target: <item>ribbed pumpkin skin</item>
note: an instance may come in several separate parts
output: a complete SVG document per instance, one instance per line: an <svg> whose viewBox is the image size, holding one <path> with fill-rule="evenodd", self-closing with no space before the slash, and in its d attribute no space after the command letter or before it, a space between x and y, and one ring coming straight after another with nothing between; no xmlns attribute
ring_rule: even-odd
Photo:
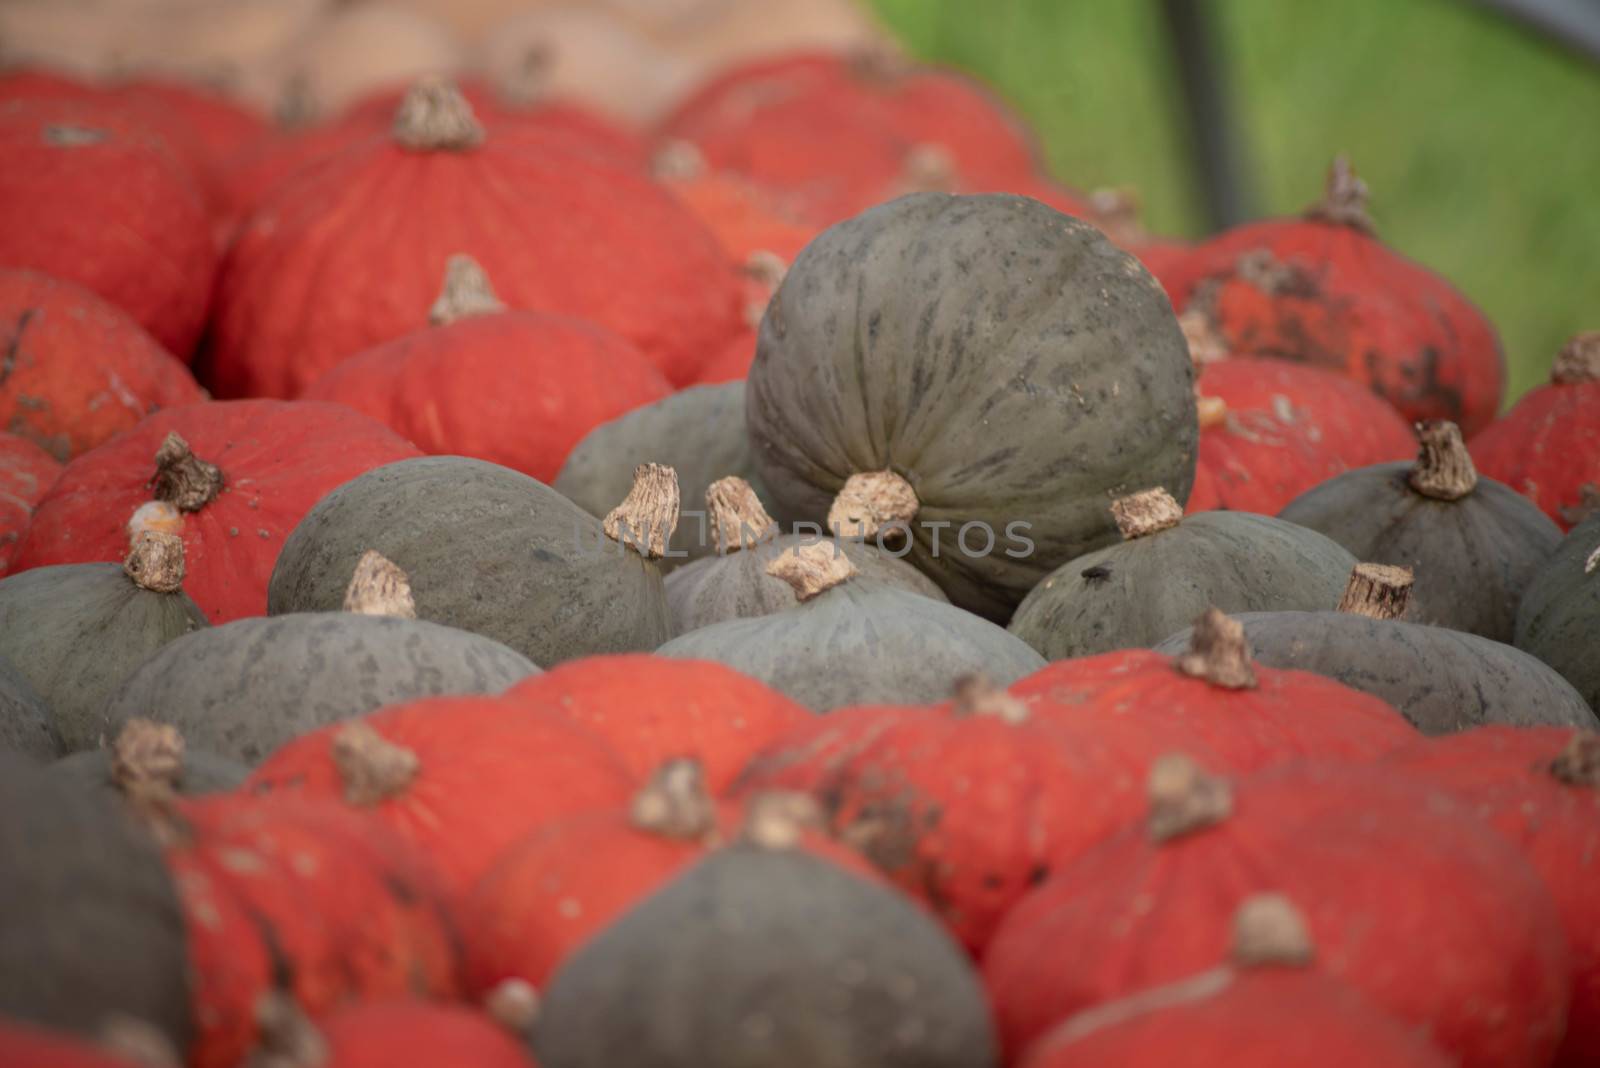
<svg viewBox="0 0 1600 1068"><path fill-rule="evenodd" d="M1034 891L1011 912L992 943L983 968L1006 1048L1014 1053L1079 1011L1192 975L1226 958L1234 913L1247 896L1269 891L1288 895L1304 916L1317 951L1314 968L1351 985L1377 1006L1410 1025L1427 1029L1439 1047L1466 1068L1527 1068L1548 1064L1564 1030L1571 964L1551 899L1535 874L1507 842L1468 816L1449 796L1369 769L1307 764L1270 771L1235 784L1233 814L1218 825L1155 844L1140 825Z"/></svg>
<svg viewBox="0 0 1600 1068"><path fill-rule="evenodd" d="M489 697L431 698L388 707L363 720L389 743L412 750L420 763L415 777L396 795L365 806L345 800L345 784L333 757L333 740L340 726L326 727L288 742L257 769L245 786L246 792L286 794L338 802L388 825L433 860L451 900L459 902L508 846L552 821L588 809L622 805L631 795L634 779L603 740L568 720L524 708L519 702Z"/></svg>
<svg viewBox="0 0 1600 1068"><path fill-rule="evenodd" d="M35 504L55 482L63 466L31 440L0 431L0 576L7 573L11 559L29 524Z"/></svg>
<svg viewBox="0 0 1600 1068"><path fill-rule="evenodd" d="M237 794L180 801L173 819L181 839L167 850L187 915L197 1037L187 1061L196 1068L227 1068L239 1064L258 1034L254 1009L259 998L279 988L291 993L310 1016L319 1016L350 1000L408 995L447 998L459 993L458 939L436 878L424 858L376 822L333 805L294 798L260 798Z"/></svg>
<svg viewBox="0 0 1600 1068"><path fill-rule="evenodd" d="M137 509L149 500L157 450L169 432L178 431L198 458L220 467L224 483L218 497L181 520L187 571L185 590L214 624L265 613L268 577L286 536L313 505L330 490L372 468L419 454L412 445L363 415L338 405L257 400L198 404L156 412L131 429L74 460L39 504L27 535L13 560L12 571L53 564L121 560L128 549L127 523Z"/></svg>
<svg viewBox="0 0 1600 1068"><path fill-rule="evenodd" d="M1209 475L1215 496L1203 502L1204 509L1221 509L1275 515L1297 495L1349 469L1411 458L1416 450L1413 432L1393 406L1350 378L1321 368L1272 359L1238 357L1207 363L1199 370L1199 395L1221 399L1228 406L1224 424L1203 427L1199 438L1199 467ZM1199 490L1189 501L1189 512L1198 511Z"/></svg>
<svg viewBox="0 0 1600 1068"><path fill-rule="evenodd" d="M1189 353L1165 297L1148 273L1095 229L1022 197L918 194L881 206L826 231L794 262L766 314L745 395L750 444L774 515L782 521L826 523L831 502L851 474L891 469L911 486L921 507L911 525L910 560L939 583L954 604L1001 621L1039 580L1060 565L1118 537L1106 500L1160 484L1182 503L1193 482L1197 425ZM986 556L980 527L973 556L954 545L964 524L987 523L994 542ZM1007 529L1020 522L1031 551Z"/></svg>
<svg viewBox="0 0 1600 1068"><path fill-rule="evenodd" d="M1243 613L1235 617L1245 628L1247 640L1258 664L1317 673L1388 702L1425 734L1438 735L1494 723L1519 726L1560 725L1593 728L1600 724L1582 696L1559 675L1531 655L1488 639L1444 628L1335 612ZM1186 629L1154 647L1157 652L1175 656L1186 650L1191 636Z"/></svg>
<svg viewBox="0 0 1600 1068"><path fill-rule="evenodd" d="M1106 1006L1108 1013L1121 1004L1128 1014L1096 1026L1083 1016L1080 1027L1069 1021L1030 1047L1019 1062L1020 1068L1080 1068L1091 1065L1115 1065L1121 1068L1166 1068L1180 1064L1190 1068L1314 1068L1451 1068L1455 1063L1422 1034L1376 1009L1347 986L1317 973L1291 968L1257 968L1234 974L1223 986L1170 1003L1138 1008L1133 1000Z"/></svg>
<svg viewBox="0 0 1600 1068"><path fill-rule="evenodd" d="M1128 650L1057 662L1011 685L1010 694L1023 701L1036 721L1069 725L1134 721L1160 734L1197 740L1204 747L1211 767L1242 773L1309 757L1366 763L1419 740L1416 732L1394 708L1377 698L1315 674L1255 664L1256 688L1228 689L1178 671L1170 657L1145 650Z"/></svg>
<svg viewBox="0 0 1600 1068"><path fill-rule="evenodd" d="M468 456L507 466L546 483L553 481L572 447L594 427L671 394L671 385L637 349L611 332L580 320L534 312L512 312L471 317L389 341L339 364L304 391L303 398L345 404L380 421L428 453Z"/></svg>
<svg viewBox="0 0 1600 1068"><path fill-rule="evenodd" d="M209 219L200 191L167 142L120 110L87 100L16 102L0 105L0 151L9 162L0 181L0 260L9 266L32 268L82 285L129 312L166 349L186 361L191 356L204 322L217 266Z"/></svg>
<svg viewBox="0 0 1600 1068"><path fill-rule="evenodd" d="M135 1064L87 1042L75 1040L55 1031L35 1028L16 1021L0 1021L0 1063L35 1068L138 1068Z"/></svg>
<svg viewBox="0 0 1600 1068"><path fill-rule="evenodd" d="M1600 563L1590 569L1589 562L1600 547L1600 512L1574 527L1526 588L1517 614L1515 645L1546 663L1565 678L1594 708L1600 708L1600 664L1594 654L1594 637L1600 616Z"/></svg>
<svg viewBox="0 0 1600 1068"><path fill-rule="evenodd" d="M1481 477L1470 494L1455 501L1440 501L1415 492L1406 479L1413 465L1403 461L1359 469L1339 476L1302 494L1284 508L1280 518L1322 532L1363 561L1404 566L1414 569L1416 605L1407 616L1408 620L1472 633L1503 643L1512 639L1518 605L1528 584L1562 539L1560 529L1527 500L1502 483Z"/></svg>
<svg viewBox="0 0 1600 1068"><path fill-rule="evenodd" d="M324 1068L392 1068L401 1064L414 1068L536 1068L521 1044L487 1016L465 1007L414 999L363 1002L341 1009L317 1025L329 1049Z"/></svg>
<svg viewBox="0 0 1600 1068"><path fill-rule="evenodd" d="M27 678L48 707L67 751L93 748L103 739L101 714L106 703L133 672L168 642L209 624L200 610L183 592L163 593L141 588L125 574L121 564L104 563L35 568L0 580L0 655L9 659Z"/></svg>
<svg viewBox="0 0 1600 1068"><path fill-rule="evenodd" d="M1248 224L1226 232L1198 247L1183 263L1183 278L1169 280L1176 309L1202 308L1230 352L1284 359L1338 370L1363 383L1413 421L1444 419L1455 422L1469 435L1489 424L1498 410L1505 383L1504 359L1493 324L1448 282L1353 227L1309 220L1285 219ZM1288 276L1263 288L1264 279L1250 268L1251 257L1266 254L1268 269Z"/></svg>
<svg viewBox="0 0 1600 1068"><path fill-rule="evenodd" d="M587 657L526 680L507 691L505 699L569 720L604 739L638 782L643 782L668 760L687 756L699 760L707 790L715 796L725 789L753 755L774 738L814 718L809 710L752 678L710 661L677 660L637 654Z"/></svg>
<svg viewBox="0 0 1600 1068"><path fill-rule="evenodd" d="M689 211L645 177L592 155L563 137L523 131L499 140L492 129L481 148L465 152L409 152L381 134L289 179L241 231L220 277L208 383L220 396L294 396L327 370L364 349L423 327L450 255L468 253L485 269L508 306L588 318L631 340L675 384L689 381L711 347L739 328L739 283L713 238ZM312 276L329 280L326 293L308 290Z"/></svg>
<svg viewBox="0 0 1600 1068"><path fill-rule="evenodd" d="M1175 527L1104 548L1073 560L1050 574L1023 599L1007 628L1051 661L1123 649L1146 648L1168 636L1213 606L1226 613L1266 610L1321 609L1336 606L1357 559L1334 542L1316 532L1277 519L1244 513L1205 513L1187 517Z"/></svg>
<svg viewBox="0 0 1600 1068"><path fill-rule="evenodd" d="M1550 765L1572 739L1573 731L1559 728L1486 727L1408 747L1393 754L1385 766L1449 792L1508 839L1544 879L1565 927L1574 965L1573 996L1566 1035L1554 1064L1567 1068L1600 1063L1600 900L1593 892L1600 865L1600 788L1566 785L1550 774Z"/></svg>
<svg viewBox="0 0 1600 1068"><path fill-rule="evenodd" d="M1569 530L1600 505L1600 380L1538 386L1523 395L1509 411L1476 435L1470 442L1471 454L1480 471L1508 485L1536 503L1562 530Z"/></svg>
<svg viewBox="0 0 1600 1068"><path fill-rule="evenodd" d="M36 443L63 463L133 426L154 410L199 402L205 397L185 366L162 347L127 313L83 287L30 270L0 269L0 346L7 354L7 373L0 381L0 425Z"/></svg>
<svg viewBox="0 0 1600 1068"><path fill-rule="evenodd" d="M18 754L39 762L50 762L62 754L63 747L48 709L25 677L5 657L0 657L0 753Z"/></svg>

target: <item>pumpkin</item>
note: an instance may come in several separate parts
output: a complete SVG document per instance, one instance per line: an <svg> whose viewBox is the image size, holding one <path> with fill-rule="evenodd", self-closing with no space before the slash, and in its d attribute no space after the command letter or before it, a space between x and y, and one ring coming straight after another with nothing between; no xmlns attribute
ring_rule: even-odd
<svg viewBox="0 0 1600 1068"><path fill-rule="evenodd" d="M165 350L126 312L78 285L25 269L2 269L0 273L0 345L6 353L5 376L0 379L0 423L65 462L133 426L154 410L200 402L205 396L182 363Z"/></svg>
<svg viewBox="0 0 1600 1068"><path fill-rule="evenodd" d="M701 71L716 73L736 63L766 55L799 49L845 52L885 46L889 39L868 5L852 0L766 0L755 5L724 0L700 0L663 4L647 0L605 0L674 54L692 61Z"/></svg>
<svg viewBox="0 0 1600 1068"><path fill-rule="evenodd" d="M1470 435L1489 423L1497 412L1505 385L1504 360L1494 326L1446 281L1379 243L1366 210L1367 189L1342 156L1331 166L1325 198L1299 218L1250 223L1225 232L1200 246L1183 264L1183 277L1174 281L1173 306L1202 313L1230 351L1243 356L1267 356L1336 369L1369 386L1411 421L1450 420Z"/></svg>
<svg viewBox="0 0 1600 1068"><path fill-rule="evenodd" d="M214 624L264 613L267 581L286 535L321 497L338 485L382 464L419 455L415 448L373 420L336 404L252 400L197 404L155 412L130 430L73 460L41 503L12 563L12 571L47 565L123 559L131 535L149 529L178 533L183 537L187 572L185 590Z"/></svg>
<svg viewBox="0 0 1600 1068"><path fill-rule="evenodd" d="M1554 1064L1566 1068L1595 1063L1600 1057L1600 906L1592 892L1595 866L1600 859L1600 734L1557 728L1486 727L1420 743L1396 752L1386 764L1397 771L1450 792L1514 844L1545 881L1565 926L1574 964L1573 997L1566 1035Z"/></svg>
<svg viewBox="0 0 1600 1068"><path fill-rule="evenodd" d="M1417 740L1417 733L1393 706L1358 690L1308 672L1278 669L1253 661L1242 624L1211 607L1196 620L1186 648L1171 656L1140 649L1058 661L1012 685L1010 695L1023 703L1034 720L1056 724L1095 724L1108 731L1124 729L1128 720L1163 737L1192 739L1201 745L1211 766L1245 773L1300 758L1314 757L1366 763Z"/></svg>
<svg viewBox="0 0 1600 1068"><path fill-rule="evenodd" d="M1340 611L1243 613L1235 617L1244 628L1248 645L1257 660L1271 667L1313 672L1386 701L1425 734L1437 735L1487 724L1600 726L1584 698L1558 674L1529 654L1482 636L1401 620L1411 579L1405 569L1363 564L1357 566ZM1155 646L1157 652L1180 655L1192 640L1186 630ZM1385 602L1399 594L1392 603L1361 606L1364 597Z"/></svg>
<svg viewBox="0 0 1600 1068"><path fill-rule="evenodd" d="M324 497L287 539L273 575L268 602L272 615L336 609L359 555L374 549L402 568L413 584L418 617L495 638L546 668L581 655L650 650L667 638L667 615L661 575L654 562L663 556L678 510L677 484L671 468L641 464L628 497L601 523L545 485L508 468L459 457L430 457L388 465L350 482ZM496 592L485 598L486 583Z"/></svg>
<svg viewBox="0 0 1600 1068"><path fill-rule="evenodd" d="M1091 227L1021 197L922 194L899 199L827 230L794 261L767 312L747 386L746 415L757 472L781 522L827 522L834 533L910 543L907 558L935 579L954 604L999 621L1051 570L1117 537L1106 500L1157 484L1184 501L1193 479L1197 426L1188 351L1168 303L1148 273Z"/></svg>
<svg viewBox="0 0 1600 1068"><path fill-rule="evenodd" d="M523 680L507 692L507 699L562 717L605 739L636 780L643 781L670 759L687 757L698 761L707 789L720 796L751 757L776 737L813 718L807 709L755 680L718 664L634 654L587 657L560 665L549 672Z"/></svg>
<svg viewBox="0 0 1600 1068"><path fill-rule="evenodd" d="M555 820L589 809L626 803L633 787L631 776L602 739L563 717L531 710L514 700L476 696L428 699L390 706L354 722L324 727L289 741L257 769L245 786L246 792L284 794L335 802L387 825L429 857L440 872L452 901L459 902L509 846Z"/></svg>
<svg viewBox="0 0 1600 1068"><path fill-rule="evenodd" d="M354 999L404 996L449 997L459 990L457 936L435 874L423 857L378 822L334 804L291 797L261 798L236 793L180 800L155 792L144 796L146 817L166 844L166 859L181 893L189 938L196 1036L186 1062L196 1068L228 1068L241 1063L260 1035L259 1000L277 989L293 995L313 1016L327 1013Z"/></svg>
<svg viewBox="0 0 1600 1068"><path fill-rule="evenodd" d="M742 266L758 253L768 253L787 264L822 228L807 215L803 206L737 174L710 170L703 156L691 143L669 141L656 155L652 165L653 174L707 225L731 261Z"/></svg>
<svg viewBox="0 0 1600 1068"><path fill-rule="evenodd" d="M1547 515L1566 531L1600 507L1600 400L1600 332L1589 332L1570 339L1556 356L1549 384L1531 389L1506 413L1471 439L1471 453L1477 465L1485 474L1510 486L1534 501Z"/></svg>
<svg viewBox="0 0 1600 1068"><path fill-rule="evenodd" d="M594 155L565 136L523 129L505 137L483 126L455 86L430 79L413 87L398 110L391 135L368 139L288 179L239 233L220 278L208 382L219 395L293 396L325 371L359 351L423 327L450 254L469 253L496 280L509 306L588 318L636 344L673 383L689 382L710 346L736 331L741 320L737 280L708 231L678 201L643 175ZM307 276L338 278L337 290L308 301ZM534 246L512 235L539 234ZM516 188L514 199L495 191Z"/></svg>
<svg viewBox="0 0 1600 1068"><path fill-rule="evenodd" d="M757 334L755 329L749 329L736 335L714 353L697 375L696 383L704 385L735 383L742 385L753 362L757 346ZM760 308L764 315L765 304Z"/></svg>
<svg viewBox="0 0 1600 1068"><path fill-rule="evenodd" d="M709 533L718 554L682 566L666 576L665 587L672 632L675 636L725 621L769 615L795 607L795 592L786 582L768 572L768 566L785 553L816 541L811 535L781 535L750 485L735 475L713 482L706 492ZM911 565L871 545L840 540L836 546L861 574L853 582L858 591L883 585L949 603L938 586Z"/></svg>
<svg viewBox="0 0 1600 1068"><path fill-rule="evenodd" d="M1600 708L1600 666L1593 655L1596 621L1600 619L1600 514L1575 526L1533 578L1522 598L1516 619L1515 645L1556 670L1595 708Z"/></svg>
<svg viewBox="0 0 1600 1068"><path fill-rule="evenodd" d="M230 160L254 145L273 136L273 131L267 120L260 112L219 92L206 90L193 81L169 77L144 75L115 85L112 91L117 98L160 114L184 133L188 142L194 146L209 178L213 179Z"/></svg>
<svg viewBox="0 0 1600 1068"><path fill-rule="evenodd" d="M767 565L767 572L791 586L796 604L792 608L757 617L732 619L683 634L657 648L658 656L717 661L753 677L820 713L848 704L888 703L915 704L942 699L961 676L983 671L1004 685L1045 665L1029 646L981 617L905 589L856 581L861 573L835 541L814 541L784 551Z"/></svg>
<svg viewBox="0 0 1600 1068"><path fill-rule="evenodd" d="M290 998L270 994L261 1007L266 1025L253 1062L274 1068L385 1068L400 1063L416 1068L456 1068L465 1064L478 1068L534 1068L523 1047L503 1026L483 1014L463 1006L435 1003L411 995L360 1002L340 1008L314 1024Z"/></svg>
<svg viewBox="0 0 1600 1068"><path fill-rule="evenodd" d="M0 752L0 881L0 1017L97 1038L122 1018L156 1029L175 1049L185 1049L197 1023L191 1015L184 926L176 889L155 843L108 798L82 790L15 753Z"/></svg>
<svg viewBox="0 0 1600 1068"><path fill-rule="evenodd" d="M1327 535L1362 560L1408 567L1416 573L1420 605L1408 617L1417 622L1453 628L1502 642L1511 641L1519 602L1529 583L1562 538L1559 529L1530 502L1504 484L1479 477L1457 427L1448 421L1418 424L1419 454L1415 462L1383 464L1348 472L1302 494L1284 507L1281 518Z"/></svg>
<svg viewBox="0 0 1600 1068"><path fill-rule="evenodd" d="M1036 889L1009 914L991 944L983 971L1006 1050L1019 1052L1065 1018L1199 972L1225 956L1232 914L1248 896L1272 890L1298 904L1317 950L1313 967L1350 985L1379 1008L1428 1035L1462 1068L1546 1065L1562 1037L1569 992L1569 957L1551 899L1538 878L1512 847L1444 794L1370 768L1311 763L1275 769L1235 783L1207 773L1185 756L1161 760L1150 772L1148 819Z"/></svg>
<svg viewBox="0 0 1600 1068"><path fill-rule="evenodd" d="M0 576L7 572L16 547L30 522L34 506L59 477L62 466L55 458L27 438L0 431Z"/></svg>
<svg viewBox="0 0 1600 1068"><path fill-rule="evenodd" d="M208 625L204 614L182 590L185 568L182 541L177 535L151 531L137 536L122 564L79 564L31 569L0 580L0 651L29 681L48 708L67 752L93 748L100 742L103 707L131 673L168 642Z"/></svg>
<svg viewBox="0 0 1600 1068"><path fill-rule="evenodd" d="M379 2L335 7L305 30L284 54L288 58L281 71L285 93L278 110L301 122L336 114L370 91L436 75L451 75L468 66L467 51L441 22L405 8Z"/></svg>
<svg viewBox="0 0 1600 1068"><path fill-rule="evenodd" d="M186 361L192 355L205 318L217 265L208 214L199 188L164 138L118 109L87 100L21 101L0 105L0 147L9 163L0 182L0 260L10 267L31 268L83 286L126 311L166 349Z"/></svg>
<svg viewBox="0 0 1600 1068"><path fill-rule="evenodd" d="M1070 1018L1030 1047L1020 1061L1021 1068L1068 1068L1075 1065L1114 1064L1130 1068L1160 1068L1177 1063L1198 1068L1277 1068L1289 1064L1309 1068L1339 1068L1351 1064L1383 1068L1447 1068L1454 1063L1421 1034L1374 1008L1352 989L1310 968L1317 951L1306 932L1304 916L1281 894L1259 894L1244 901L1234 919L1228 962L1163 986L1154 987Z"/></svg>
<svg viewBox="0 0 1600 1068"><path fill-rule="evenodd" d="M1141 216L1141 199L1137 190L1129 187L1095 189L1088 195L1087 212L1080 208L1077 212L1065 207L1058 209L1070 214L1081 214L1104 231L1115 244L1136 256L1146 268L1170 293L1172 289L1166 280L1192 252L1192 245L1172 238L1153 236L1145 230Z"/></svg>
<svg viewBox="0 0 1600 1068"><path fill-rule="evenodd" d="M188 748L179 732L173 727L138 718L126 722L109 746L82 750L54 762L50 771L86 790L103 791L119 798L136 795L140 785L156 780L180 795L193 796L231 791L243 782L250 771L243 763Z"/></svg>
<svg viewBox="0 0 1600 1068"><path fill-rule="evenodd" d="M1050 574L1023 599L1007 628L1051 661L1127 648L1145 648L1167 636L1213 604L1225 612L1320 609L1336 604L1357 559L1327 537L1289 522L1246 513L1212 512L1183 517L1183 507L1159 487L1116 499L1109 507L1124 541L1068 562Z"/></svg>
<svg viewBox="0 0 1600 1068"><path fill-rule="evenodd" d="M48 708L21 672L4 657L0 655L0 754L26 757L38 761L50 761L63 752L63 747Z"/></svg>
<svg viewBox="0 0 1600 1068"><path fill-rule="evenodd" d="M69 1037L57 1031L38 1028L13 1021L0 1021L0 1063L25 1065L29 1068L140 1068L142 1055L156 1051L175 1065L179 1060L167 1042L154 1035L157 1045L152 1048L150 1042L153 1032L138 1027L131 1039L126 1029L119 1035L115 1032L104 1041L92 1044Z"/></svg>
<svg viewBox="0 0 1600 1068"><path fill-rule="evenodd" d="M698 509L712 483L727 475L741 476L759 488L745 430L743 382L725 385L690 387L654 403L636 409L590 431L572 449L552 485L556 490L594 516L603 516L628 492L636 465L653 461L669 465L678 473L682 501L689 506L680 512L669 542L669 552L658 562L664 571L717 552L706 514Z"/></svg>
<svg viewBox="0 0 1600 1068"><path fill-rule="evenodd" d="M892 1063L977 1068L996 1064L993 1035L982 992L958 947L925 912L891 889L811 848L798 848L803 834L794 822L758 815L733 843L707 853L591 938L559 967L545 993L532 1048L541 1068L594 1068L625 1063L644 1068L695 1063L709 1067L796 1065L826 1068Z"/></svg>
<svg viewBox="0 0 1600 1068"><path fill-rule="evenodd" d="M480 267L468 257L452 257L441 294L430 313L431 327L377 346L341 363L309 386L304 398L345 404L387 425L427 453L470 456L501 464L548 483L554 479L571 448L593 427L671 394L670 384L638 350L609 331L584 321L540 312L511 312L499 301Z"/></svg>

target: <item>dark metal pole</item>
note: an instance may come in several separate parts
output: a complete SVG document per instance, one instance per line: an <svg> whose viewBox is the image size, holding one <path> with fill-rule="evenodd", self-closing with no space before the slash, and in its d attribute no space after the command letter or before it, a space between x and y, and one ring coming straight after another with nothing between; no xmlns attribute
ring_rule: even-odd
<svg viewBox="0 0 1600 1068"><path fill-rule="evenodd" d="M1211 25L1203 8L1206 0L1160 0L1179 77L1179 99L1202 208L1208 226L1215 231L1255 218L1255 196L1241 134L1231 103L1226 69Z"/></svg>

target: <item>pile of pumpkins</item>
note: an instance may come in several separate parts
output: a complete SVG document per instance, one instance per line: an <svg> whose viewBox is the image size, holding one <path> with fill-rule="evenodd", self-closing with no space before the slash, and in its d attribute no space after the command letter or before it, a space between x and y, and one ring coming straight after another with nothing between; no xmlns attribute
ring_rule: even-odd
<svg viewBox="0 0 1600 1068"><path fill-rule="evenodd" d="M1600 333L1572 339L1541 386L1503 413L1504 365L1494 326L1445 280L1382 244L1347 160L1303 216L1252 223L1193 245L1144 233L1127 192L1078 193L1046 174L1027 128L981 86L899 56L849 3L391 1L385 4L53 0L0 10L11 68L0 76L0 802L0 1063L55 1068L455 1068L1277 1066L1579 1068L1600 1052Z"/></svg>

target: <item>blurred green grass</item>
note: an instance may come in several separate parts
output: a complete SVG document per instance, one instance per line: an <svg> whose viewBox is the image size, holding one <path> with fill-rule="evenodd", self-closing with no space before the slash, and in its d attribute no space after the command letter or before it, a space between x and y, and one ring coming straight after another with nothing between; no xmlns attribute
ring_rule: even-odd
<svg viewBox="0 0 1600 1068"><path fill-rule="evenodd" d="M1228 67L1262 214L1294 213L1319 195L1328 160L1345 150L1372 190L1372 210L1383 239L1449 278L1491 316L1501 331L1510 371L1508 400L1545 379L1554 350L1573 332L1600 328L1600 70L1465 0L1212 0L1208 3ZM1204 232L1190 177L1165 27L1155 0L873 0L887 21L919 57L970 71L1008 99L1038 130L1055 175L1078 188L1130 184L1140 189L1151 231L1196 236Z"/></svg>

